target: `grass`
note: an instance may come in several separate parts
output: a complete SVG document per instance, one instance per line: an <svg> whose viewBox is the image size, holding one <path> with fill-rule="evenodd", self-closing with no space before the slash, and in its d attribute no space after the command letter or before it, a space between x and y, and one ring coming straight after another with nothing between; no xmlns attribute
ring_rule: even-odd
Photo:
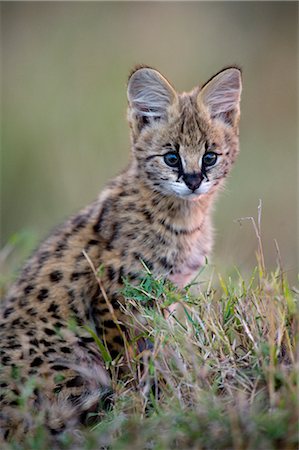
<svg viewBox="0 0 299 450"><path fill-rule="evenodd" d="M53 443L42 425L37 426L34 435L27 438L23 446L11 442L6 449L108 449L114 450L133 449L149 449L162 450L175 449L294 450L298 448L298 310L297 290L290 288L281 267L274 273L267 273L261 256L262 248L259 241L259 262L247 282L236 269L235 277L226 279L209 272L207 265L200 275L201 293L193 284L180 294L169 282L153 278L149 270L145 267L143 280L135 287L126 280L123 293L127 299L126 310L128 326L131 330L131 343L127 345L127 352L130 356L129 373L121 382L116 375L122 360L114 361L105 356L111 373L114 396L114 406L103 414L101 422L87 429L66 431ZM143 359L136 351L136 339L145 338L152 348L143 352ZM169 305L179 303L178 311L169 315ZM138 310L140 319L133 324L133 309Z"/></svg>

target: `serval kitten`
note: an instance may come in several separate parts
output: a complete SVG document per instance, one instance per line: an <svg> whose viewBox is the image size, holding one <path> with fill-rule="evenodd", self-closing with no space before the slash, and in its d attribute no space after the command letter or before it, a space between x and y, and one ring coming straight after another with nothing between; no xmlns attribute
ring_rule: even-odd
<svg viewBox="0 0 299 450"><path fill-rule="evenodd" d="M215 196L230 170L239 150L238 138L239 108L241 89L241 74L238 68L233 67L222 70L201 87L197 87L189 93L178 94L167 80L157 71L148 67L139 67L131 74L128 84L128 118L131 131L132 153L128 168L108 184L97 200L70 219L43 242L27 263L2 304L1 321L1 387L3 391L0 418L4 438L23 433L30 427L30 419L22 417L17 400L22 385L30 378L35 378L37 385L27 400L29 407L35 409L44 408L46 425L54 434L63 429L68 418L84 419L87 412L95 409L100 398L110 386L109 378L93 338L80 325L90 324L114 358L123 350L123 337L126 332L121 305L124 301L121 292L124 276L136 283L143 270L142 260L156 277L166 277L181 288L193 278L211 251L212 241L211 210ZM91 267L104 269L101 278L106 300ZM79 327L69 327L70 319L74 319Z"/></svg>

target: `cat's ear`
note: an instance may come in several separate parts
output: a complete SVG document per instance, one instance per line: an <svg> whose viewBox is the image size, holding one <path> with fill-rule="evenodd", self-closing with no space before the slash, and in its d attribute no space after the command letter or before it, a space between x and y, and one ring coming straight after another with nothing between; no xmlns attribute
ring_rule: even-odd
<svg viewBox="0 0 299 450"><path fill-rule="evenodd" d="M240 100L242 87L241 72L238 68L227 68L216 75L203 86L198 95L198 101L199 105L203 104L209 111L211 118L218 118L222 120L227 124L233 126L237 126L240 114Z"/></svg>
<svg viewBox="0 0 299 450"><path fill-rule="evenodd" d="M145 124L149 123L153 120L167 119L168 108L176 101L177 95L174 89L164 77L156 70L145 67L138 69L130 76L127 91L129 106L135 117L139 119L140 123Z"/></svg>

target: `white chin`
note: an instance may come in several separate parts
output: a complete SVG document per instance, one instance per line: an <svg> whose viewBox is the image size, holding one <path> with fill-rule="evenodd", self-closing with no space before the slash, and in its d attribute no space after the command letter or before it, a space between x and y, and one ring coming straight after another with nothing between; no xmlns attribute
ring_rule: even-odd
<svg viewBox="0 0 299 450"><path fill-rule="evenodd" d="M192 192L191 190L187 190L189 191L183 192L172 191L172 195L176 195L175 196L185 200L188 200L193 201L198 199L201 195L201 193L199 192Z"/></svg>
<svg viewBox="0 0 299 450"><path fill-rule="evenodd" d="M191 192L190 190L190 194L186 195L183 197L184 199L193 201L198 199L201 195L202 194L195 192Z"/></svg>

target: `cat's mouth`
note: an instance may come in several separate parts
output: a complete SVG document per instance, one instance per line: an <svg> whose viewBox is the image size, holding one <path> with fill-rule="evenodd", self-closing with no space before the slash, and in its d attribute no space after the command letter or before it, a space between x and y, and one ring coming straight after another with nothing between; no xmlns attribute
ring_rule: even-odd
<svg viewBox="0 0 299 450"><path fill-rule="evenodd" d="M190 187L185 187L184 191L181 191L180 195L184 198L190 200L195 200L202 196L202 195L207 194L210 189L211 185L210 181L205 183L201 183L200 186L195 189L190 189Z"/></svg>
<svg viewBox="0 0 299 450"><path fill-rule="evenodd" d="M170 192L176 196L185 200L195 200L202 196L203 194L207 194L208 192L211 188L211 181L209 181L203 180L198 187L194 187L191 189L187 186L185 182L170 182L170 185L168 185L168 192Z"/></svg>
<svg viewBox="0 0 299 450"><path fill-rule="evenodd" d="M180 192L181 193L176 192L175 195L180 198L186 200L195 201L197 200L202 196L203 192L197 191L192 191L188 189L188 191Z"/></svg>

